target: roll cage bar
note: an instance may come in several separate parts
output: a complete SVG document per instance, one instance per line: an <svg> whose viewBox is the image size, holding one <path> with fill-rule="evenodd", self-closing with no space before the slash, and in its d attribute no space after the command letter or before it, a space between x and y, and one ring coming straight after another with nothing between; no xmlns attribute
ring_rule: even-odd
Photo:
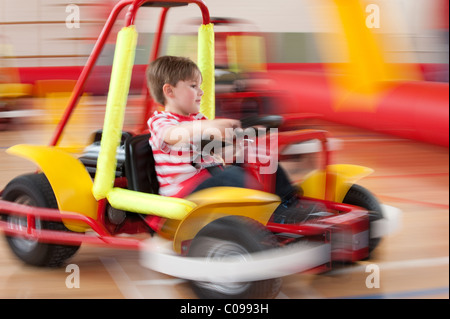
<svg viewBox="0 0 450 319"><path fill-rule="evenodd" d="M209 11L203 0L162 0L158 1L146 0L121 0L115 5L110 14L80 75L70 96L68 104L56 128L49 144L51 146L57 146L65 127L77 104L82 93L87 79L97 61L107 39L118 16L123 9L128 6L128 10L125 16L125 27L129 26L134 24L135 18L138 10L141 6L160 7L162 8L160 15L158 27L154 40L150 57L150 61L156 59L158 55L167 12L170 8L192 4L196 5L200 8L202 16L202 24L206 25L210 23L210 18ZM145 103L144 115L148 113L148 109L151 104ZM145 93L147 102L150 98L147 88Z"/></svg>

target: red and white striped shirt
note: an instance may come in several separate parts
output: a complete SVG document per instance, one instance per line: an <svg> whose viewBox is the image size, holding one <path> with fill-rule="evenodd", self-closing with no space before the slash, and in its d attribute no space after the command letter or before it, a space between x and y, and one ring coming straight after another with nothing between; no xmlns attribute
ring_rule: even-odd
<svg viewBox="0 0 450 319"><path fill-rule="evenodd" d="M148 120L148 124L151 135L149 142L152 147L158 181L160 185L159 194L166 196L178 196L186 185L192 185L192 182L198 179L199 181L205 179L208 174L201 165L192 166L193 159L201 153L199 147L195 145L192 140L188 144L180 145L171 145L164 142L164 135L167 129L178 125L184 122L188 122L207 119L203 114L199 113L189 116L185 116L169 112L161 111L156 111L152 117ZM206 158L203 154L201 163L205 162L210 163L212 159Z"/></svg>

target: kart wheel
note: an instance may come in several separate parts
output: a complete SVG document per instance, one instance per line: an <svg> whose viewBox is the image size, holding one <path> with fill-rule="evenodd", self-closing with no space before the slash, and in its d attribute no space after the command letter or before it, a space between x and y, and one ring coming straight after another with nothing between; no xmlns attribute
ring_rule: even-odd
<svg viewBox="0 0 450 319"><path fill-rule="evenodd" d="M78 245L62 245L41 243L37 241L15 236L6 236L7 241L14 254L27 264L38 266L58 267L67 259L74 255L80 246ZM53 191L45 175L43 174L30 174L17 177L6 186L2 196L4 200L26 205L37 207L56 208L58 207ZM26 216L9 215L3 216L12 229L21 229L27 227L27 220ZM36 229L47 229L65 231L69 231L61 222L54 222L42 221L36 218Z"/></svg>
<svg viewBox="0 0 450 319"><path fill-rule="evenodd" d="M228 216L214 221L203 228L193 240L189 249L188 256L193 257L202 257L212 261L220 261L224 258L234 258L238 261L243 261L248 260L249 254L273 248L278 246L276 238L261 224L250 218L238 216ZM281 287L281 278L244 282L232 282L228 283L220 282L207 282L191 281L191 285L194 291L200 298L213 299L237 298L241 299L258 298L274 298L278 293Z"/></svg>
<svg viewBox="0 0 450 319"><path fill-rule="evenodd" d="M369 191L365 188L359 185L355 184L349 189L344 199L343 203L361 207L369 211L369 222L371 223L375 221L383 218L381 206L377 198ZM369 243L369 252L372 252L377 246L382 238L370 238ZM370 225L369 227L369 237L370 235Z"/></svg>

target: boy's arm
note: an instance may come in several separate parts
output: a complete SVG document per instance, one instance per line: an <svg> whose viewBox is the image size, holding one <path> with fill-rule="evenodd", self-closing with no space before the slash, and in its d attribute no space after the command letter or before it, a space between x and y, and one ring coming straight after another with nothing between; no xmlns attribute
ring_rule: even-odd
<svg viewBox="0 0 450 319"><path fill-rule="evenodd" d="M188 122L184 122L166 129L163 138L165 143L172 145L179 143L188 143L192 142L194 137L197 138L207 137L209 139L211 138L223 140L227 138L234 128L240 127L240 121L231 119L217 119L213 120L203 120Z"/></svg>

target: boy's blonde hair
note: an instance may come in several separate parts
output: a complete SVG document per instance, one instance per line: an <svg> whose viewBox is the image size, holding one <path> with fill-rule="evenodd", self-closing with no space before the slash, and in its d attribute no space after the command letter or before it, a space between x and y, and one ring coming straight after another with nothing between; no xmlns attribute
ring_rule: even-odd
<svg viewBox="0 0 450 319"><path fill-rule="evenodd" d="M162 56L151 62L146 71L146 78L148 87L153 98L156 102L165 105L165 99L163 91L163 87L165 83L175 86L179 81L183 81L195 79L199 74L201 77L201 72L196 64L188 58L172 56Z"/></svg>

